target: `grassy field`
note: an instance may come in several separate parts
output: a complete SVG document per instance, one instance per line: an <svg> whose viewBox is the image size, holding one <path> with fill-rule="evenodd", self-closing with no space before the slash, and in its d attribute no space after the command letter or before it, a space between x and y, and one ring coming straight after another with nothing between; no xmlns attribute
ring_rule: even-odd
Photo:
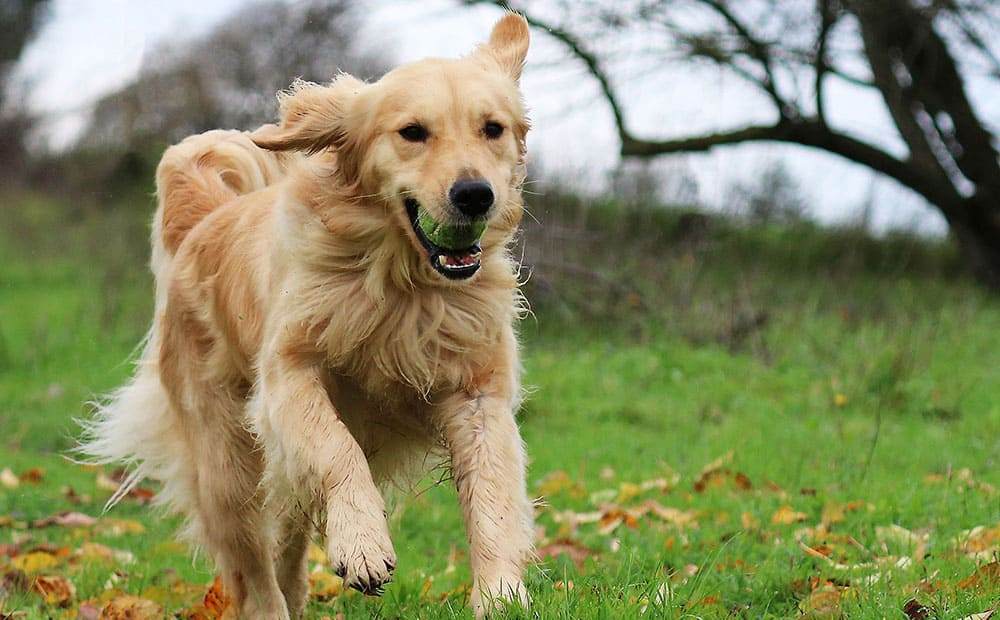
<svg viewBox="0 0 1000 620"><path fill-rule="evenodd" d="M509 610L512 618L961 618L991 610L1000 600L1000 303L947 268L948 251L911 240L880 241L803 226L754 230L716 224L692 234L689 220L675 215L638 215L616 229L595 214L529 234L527 255L539 266L528 287L536 313L522 325L529 398L520 417L531 460L528 484L546 502L538 511L538 544L543 560L528 571L531 611ZM145 507L146 493L131 497L106 515L100 511L115 484L113 474L67 461L87 399L116 386L129 374L128 357L146 328L150 306L142 220L126 213L81 213L73 224L60 224L45 203L26 199L0 232L0 599L0 618L94 618L109 601L122 608L126 592L147 616L214 617L202 602L214 574L208 562L172 540L177 521ZM428 479L414 496L397 498L391 523L399 559L395 581L380 600L341 590L317 554L308 617L470 618L465 542L453 488ZM557 257L539 239L565 229L569 240ZM611 242L628 235L628 250Z"/></svg>

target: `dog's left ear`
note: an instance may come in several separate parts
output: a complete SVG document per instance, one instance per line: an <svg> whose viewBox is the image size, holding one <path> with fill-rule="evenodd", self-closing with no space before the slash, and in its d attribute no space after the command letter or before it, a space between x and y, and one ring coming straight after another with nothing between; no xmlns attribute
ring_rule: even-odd
<svg viewBox="0 0 1000 620"><path fill-rule="evenodd" d="M261 148L277 151L297 150L309 153L315 153L330 147L336 147L345 140L351 105L365 84L352 76L343 73L329 84L324 85L298 80L286 91L279 94L280 121L278 125L265 125L252 133L251 138Z"/></svg>
<svg viewBox="0 0 1000 620"><path fill-rule="evenodd" d="M510 12L498 21L493 28L488 42L479 48L479 53L485 53L492 57L502 69L516 81L520 78L528 50L530 39L528 24L525 18L519 14Z"/></svg>

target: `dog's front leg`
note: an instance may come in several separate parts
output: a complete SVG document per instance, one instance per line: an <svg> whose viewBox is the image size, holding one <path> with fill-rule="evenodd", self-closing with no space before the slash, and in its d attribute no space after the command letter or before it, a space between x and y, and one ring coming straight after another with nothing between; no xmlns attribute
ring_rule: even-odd
<svg viewBox="0 0 1000 620"><path fill-rule="evenodd" d="M326 509L327 552L331 563L349 586L369 594L377 594L390 579L396 560L388 530L383 498L374 483L365 454L337 413L322 381L321 359L283 348L262 362L260 393L262 409L256 421L267 455L268 467L273 476L289 481L298 496L323 502Z"/></svg>
<svg viewBox="0 0 1000 620"><path fill-rule="evenodd" d="M437 411L437 423L450 451L453 473L466 523L473 577L472 603L477 618L482 618L498 601L513 600L528 605L528 597L522 578L522 571L533 550L533 507L526 493L524 449L514 416L512 397L504 391L487 391L471 395L464 393L451 396Z"/></svg>

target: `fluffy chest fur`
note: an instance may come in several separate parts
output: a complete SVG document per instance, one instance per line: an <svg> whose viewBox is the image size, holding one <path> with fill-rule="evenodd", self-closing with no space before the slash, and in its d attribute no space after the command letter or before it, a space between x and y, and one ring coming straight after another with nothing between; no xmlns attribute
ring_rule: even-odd
<svg viewBox="0 0 1000 620"><path fill-rule="evenodd" d="M512 263L503 242L486 249L482 269L473 281L456 286L441 283L404 239L397 238L382 225L375 226L377 205L340 204L321 212L293 201L280 206L279 227L283 241L280 294L288 298L281 318L289 324L305 327L308 342L325 356L331 371L351 377L373 398L383 401L407 400L416 395L427 401L437 392L463 390L473 393L499 361L506 362L514 345L513 324L522 305Z"/></svg>

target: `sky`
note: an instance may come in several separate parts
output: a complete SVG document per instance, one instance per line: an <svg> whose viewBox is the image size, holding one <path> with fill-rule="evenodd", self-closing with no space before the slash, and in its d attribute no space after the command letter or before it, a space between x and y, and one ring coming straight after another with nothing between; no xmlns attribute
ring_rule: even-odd
<svg viewBox="0 0 1000 620"><path fill-rule="evenodd" d="M28 81L28 103L47 117L46 137L55 147L70 143L85 122L92 102L131 79L159 41L168 36L197 37L231 14L249 8L249 0L55 0L51 18L24 55L19 74ZM800 184L813 218L830 223L855 221L867 207L872 228L878 232L901 228L938 236L946 230L942 217L919 197L864 168L823 153L789 145L751 144L717 149L707 154L672 157L663 164L667 169L683 169L698 179L700 199L714 209L727 210L733 184L752 185L761 172L780 161ZM618 140L610 111L583 67L570 60L561 45L544 34L535 31L522 86L533 120L528 150L548 174L558 174L595 191L603 185L618 162ZM626 78L642 68L625 62L621 66L620 90L634 134L645 137L666 138L769 120L773 113L768 102L736 78L714 68L676 66L657 74L656 78ZM364 25L358 36L363 46L386 53L396 63L432 56L459 56L486 38L500 12L492 7L462 7L449 0L414 2L371 0L365 7ZM877 95L831 81L827 99L834 125L899 154L905 152Z"/></svg>

